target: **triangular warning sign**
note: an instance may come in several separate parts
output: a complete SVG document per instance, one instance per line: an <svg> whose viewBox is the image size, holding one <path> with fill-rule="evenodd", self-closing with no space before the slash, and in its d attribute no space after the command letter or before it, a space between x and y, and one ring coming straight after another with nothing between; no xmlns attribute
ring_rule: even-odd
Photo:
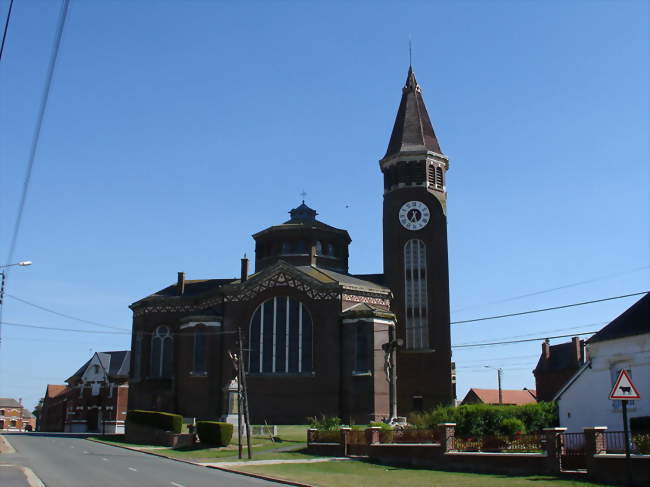
<svg viewBox="0 0 650 487"><path fill-rule="evenodd" d="M625 369L622 369L611 392L610 391L609 399L614 400L631 400L640 399L640 394L632 382L630 377Z"/></svg>

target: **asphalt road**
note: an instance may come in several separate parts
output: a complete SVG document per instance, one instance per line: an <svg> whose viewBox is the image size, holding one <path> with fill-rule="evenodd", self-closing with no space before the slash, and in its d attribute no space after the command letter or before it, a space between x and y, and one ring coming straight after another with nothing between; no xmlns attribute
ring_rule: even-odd
<svg viewBox="0 0 650 487"><path fill-rule="evenodd" d="M16 453L2 455L2 462L26 466L32 469L47 487L212 487L252 487L285 485L198 466L89 441L81 437L62 434L27 433L25 434L5 434L5 437L15 449Z"/></svg>

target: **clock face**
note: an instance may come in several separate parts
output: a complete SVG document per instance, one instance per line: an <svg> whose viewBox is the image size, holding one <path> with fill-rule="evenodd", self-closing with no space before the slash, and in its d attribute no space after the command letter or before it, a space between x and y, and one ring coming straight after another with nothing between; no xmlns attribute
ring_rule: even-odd
<svg viewBox="0 0 650 487"><path fill-rule="evenodd" d="M430 213L428 207L423 203L419 201L408 201L399 209L399 219L401 224L407 229L413 231L419 230L426 226L430 219Z"/></svg>

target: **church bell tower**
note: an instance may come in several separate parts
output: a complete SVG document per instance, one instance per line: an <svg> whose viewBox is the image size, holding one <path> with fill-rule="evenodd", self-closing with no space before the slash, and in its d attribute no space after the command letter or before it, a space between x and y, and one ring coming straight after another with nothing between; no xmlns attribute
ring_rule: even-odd
<svg viewBox="0 0 650 487"><path fill-rule="evenodd" d="M446 210L446 172L449 166L448 158L442 153L426 109L420 87L410 66L386 154L379 162L384 178L383 228L384 273L386 284L394 292L391 308L397 317L397 337L405 340L397 355L397 392L398 414L404 416L413 411L430 409L439 404L449 404L453 398L451 368L449 290Z"/></svg>

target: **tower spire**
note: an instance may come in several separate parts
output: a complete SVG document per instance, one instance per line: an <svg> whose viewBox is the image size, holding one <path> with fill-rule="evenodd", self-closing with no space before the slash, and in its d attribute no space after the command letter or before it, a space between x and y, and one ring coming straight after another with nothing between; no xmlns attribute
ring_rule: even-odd
<svg viewBox="0 0 650 487"><path fill-rule="evenodd" d="M402 90L402 96L386 154L384 158L401 152L430 151L442 154L421 93L421 89L416 79L412 66L409 66L406 82ZM411 55L411 46L408 47Z"/></svg>

